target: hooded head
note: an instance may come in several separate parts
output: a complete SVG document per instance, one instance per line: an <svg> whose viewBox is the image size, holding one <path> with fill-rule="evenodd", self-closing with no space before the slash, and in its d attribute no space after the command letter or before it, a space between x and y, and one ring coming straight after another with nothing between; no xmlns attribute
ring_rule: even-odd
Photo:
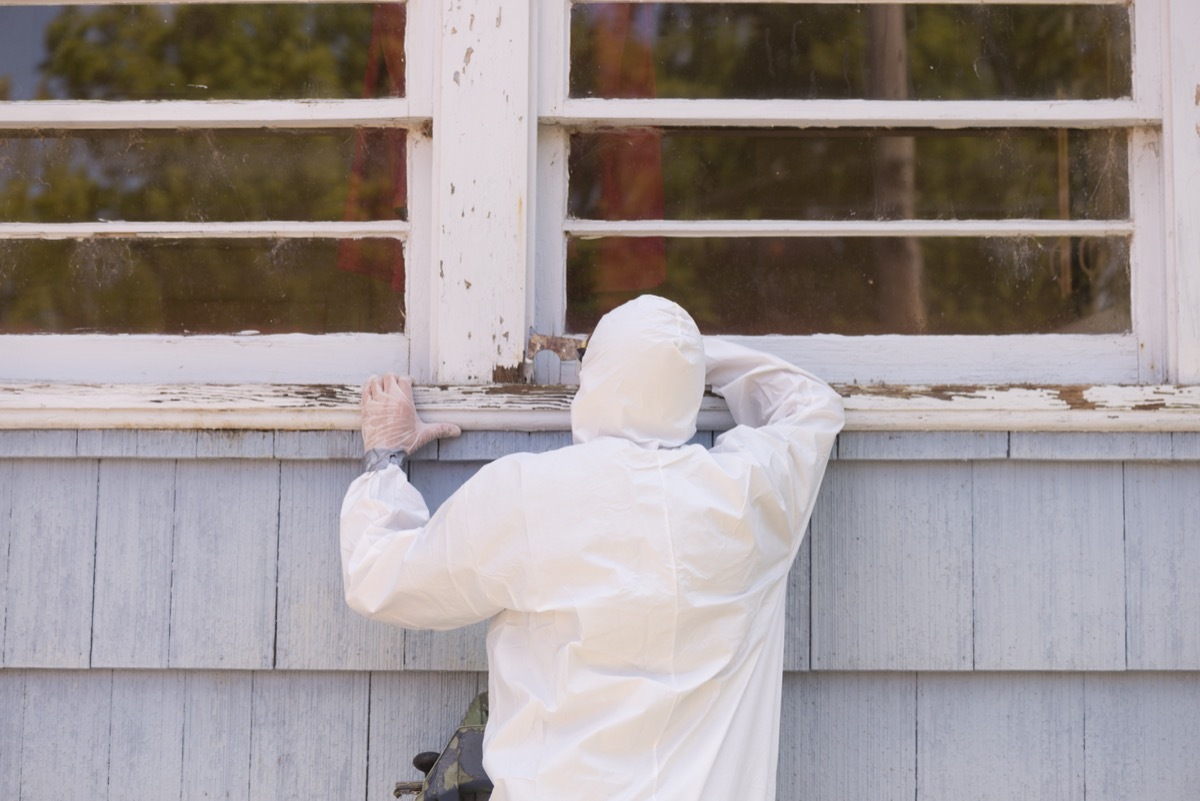
<svg viewBox="0 0 1200 801"><path fill-rule="evenodd" d="M649 448L678 447L695 435L697 417L705 383L705 360L701 334L691 317L678 304L647 294L625 304L604 315L590 337L580 373L580 386L570 410L575 443L584 443L603 436L620 437Z"/></svg>

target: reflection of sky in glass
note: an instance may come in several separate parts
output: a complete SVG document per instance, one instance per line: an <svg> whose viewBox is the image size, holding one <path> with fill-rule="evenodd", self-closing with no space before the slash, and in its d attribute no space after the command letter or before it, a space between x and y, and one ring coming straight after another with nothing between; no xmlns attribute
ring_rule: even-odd
<svg viewBox="0 0 1200 801"><path fill-rule="evenodd" d="M18 100L32 99L36 97L38 78L37 66L44 58L44 30L51 20L61 11L61 7L53 6L32 7L0 7L0 79L10 80L10 93L7 99Z"/></svg>

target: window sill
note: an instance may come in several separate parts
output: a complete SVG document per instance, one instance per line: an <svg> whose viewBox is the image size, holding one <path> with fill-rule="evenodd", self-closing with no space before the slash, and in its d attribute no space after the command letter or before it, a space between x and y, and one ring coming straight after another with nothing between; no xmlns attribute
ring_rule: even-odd
<svg viewBox="0 0 1200 801"><path fill-rule="evenodd" d="M177 385L0 383L0 429L353 430L359 426L357 385ZM1200 431L1200 386L1080 386L870 386L836 385L845 399L847 431L1099 431L1150 432ZM469 430L553 431L570 429L569 410L575 387L551 386L493 385L416 388L416 400L423 417L429 422L452 421ZM721 431L733 422L722 400L709 395L701 407L700 429Z"/></svg>

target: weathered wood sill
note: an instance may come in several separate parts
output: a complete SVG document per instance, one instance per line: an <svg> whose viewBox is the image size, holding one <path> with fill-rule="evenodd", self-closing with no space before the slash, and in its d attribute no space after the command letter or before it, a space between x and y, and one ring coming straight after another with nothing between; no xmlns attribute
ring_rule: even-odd
<svg viewBox="0 0 1200 801"><path fill-rule="evenodd" d="M1200 431L1200 386L1082 386L837 385L846 403L847 431ZM357 428L359 387L348 385L135 385L0 383L0 429L181 429L346 430ZM569 429L569 412L574 386L487 385L417 387L417 405L428 421L454 421L467 430L551 431ZM722 399L708 396L701 411L700 429L720 430L733 423Z"/></svg>

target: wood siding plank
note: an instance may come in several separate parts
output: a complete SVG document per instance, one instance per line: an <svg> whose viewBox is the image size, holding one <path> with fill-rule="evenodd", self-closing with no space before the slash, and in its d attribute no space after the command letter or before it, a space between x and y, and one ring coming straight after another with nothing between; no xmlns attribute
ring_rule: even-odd
<svg viewBox="0 0 1200 801"><path fill-rule="evenodd" d="M46 667L77 668L88 667L91 633L98 466L95 461L54 460L21 460L11 472L11 513L8 518L9 553L8 558L4 665L12 667Z"/></svg>
<svg viewBox="0 0 1200 801"><path fill-rule="evenodd" d="M926 801L1011 801L1015 799L1037 799L1041 801L1084 801L1084 707L1082 675L972 673L968 674L919 674L917 678L917 798Z"/></svg>
<svg viewBox="0 0 1200 801"><path fill-rule="evenodd" d="M105 670L30 671L25 674L20 793L18 797L24 801L38 801L63 798L83 789L90 793L103 790L108 780L108 748L112 694L112 674Z"/></svg>
<svg viewBox="0 0 1200 801"><path fill-rule="evenodd" d="M13 478L16 465L12 460L0 460L0 668L5 667L4 648L7 614L7 592L9 571L10 553Z"/></svg>
<svg viewBox="0 0 1200 801"><path fill-rule="evenodd" d="M812 520L812 669L955 670L971 668L971 475L969 466L940 463L915 463L899 466L883 463L840 462L830 466Z"/></svg>
<svg viewBox="0 0 1200 801"><path fill-rule="evenodd" d="M529 451L539 453L554 450L572 445L573 441L572 433L568 431L536 431L530 433ZM711 436L712 432L708 432Z"/></svg>
<svg viewBox="0 0 1200 801"><path fill-rule="evenodd" d="M840 460L936 460L1003 459L1008 455L1008 432L851 432L839 434L836 452Z"/></svg>
<svg viewBox="0 0 1200 801"><path fill-rule="evenodd" d="M108 764L107 801L161 801L181 796L185 677L180 671L114 671L112 677L112 716L108 742Z"/></svg>
<svg viewBox="0 0 1200 801"><path fill-rule="evenodd" d="M784 671L806 671L810 669L811 577L811 534L807 531L799 554L789 573L785 613L785 636Z"/></svg>
<svg viewBox="0 0 1200 801"><path fill-rule="evenodd" d="M363 443L360 431L356 427L350 430L276 431L274 439L274 454L277 459L360 459L363 455Z"/></svg>
<svg viewBox="0 0 1200 801"><path fill-rule="evenodd" d="M466 431L460 437L441 440L438 445L436 458L440 461L490 461L512 453L530 451L530 432L510 431Z"/></svg>
<svg viewBox="0 0 1200 801"><path fill-rule="evenodd" d="M1162 460L1172 458L1171 433L1089 432L1013 432L1011 436L1010 456L1014 459L1062 461L1141 460Z"/></svg>
<svg viewBox="0 0 1200 801"><path fill-rule="evenodd" d="M915 677L911 674L857 674L813 673L784 675L778 787L780 799L861 799L873 801L912 801L915 795L917 762L915 750L916 706Z"/></svg>
<svg viewBox="0 0 1200 801"><path fill-rule="evenodd" d="M190 671L185 674L181 801L249 801L252 699L252 673L240 671Z"/></svg>
<svg viewBox="0 0 1200 801"><path fill-rule="evenodd" d="M1200 670L1200 463L1180 463L1167 465L1132 464L1125 467L1125 531L1128 619L1128 664L1131 669Z"/></svg>
<svg viewBox="0 0 1200 801"><path fill-rule="evenodd" d="M475 474L487 461L454 461L446 462L424 461L408 463L408 474L410 482L422 494L431 514L467 480Z"/></svg>
<svg viewBox="0 0 1200 801"><path fill-rule="evenodd" d="M470 703L478 693L487 689L487 678L484 674L448 672L376 672L371 674L368 783L367 799L390 799L396 781L418 781L422 775L410 762L420 752L442 750L466 713Z"/></svg>
<svg viewBox="0 0 1200 801"><path fill-rule="evenodd" d="M488 622L484 621L469 626L448 631L405 630L404 669L409 670L464 671L487 671L486 637Z"/></svg>
<svg viewBox="0 0 1200 801"><path fill-rule="evenodd" d="M197 431L196 458L236 458L269 459L273 457L275 432L266 431L243 430L245 431Z"/></svg>
<svg viewBox="0 0 1200 801"><path fill-rule="evenodd" d="M132 458L137 456L137 431L121 429L92 429L78 431L77 454L80 458Z"/></svg>
<svg viewBox="0 0 1200 801"><path fill-rule="evenodd" d="M1157 801L1192 801L1200 787L1200 761L1196 757L1200 750L1200 674L1090 674L1085 677L1087 736L1086 745L1087 801L1128 801L1132 799L1153 799Z"/></svg>
<svg viewBox="0 0 1200 801"><path fill-rule="evenodd" d="M78 432L72 429L66 430L55 430L28 430L0 431L0 458L51 458L74 457L77 452L77 444Z"/></svg>
<svg viewBox="0 0 1200 801"><path fill-rule="evenodd" d="M276 667L286 669L386 670L403 668L404 630L365 618L351 611L344 599L338 533L341 501L350 482L359 475L359 462L289 461L281 465L279 568Z"/></svg>
<svg viewBox="0 0 1200 801"><path fill-rule="evenodd" d="M212 668L266 668L272 666L275 628L276 565L278 541L279 463L216 461L181 461L177 467L171 619L170 660L171 667Z"/></svg>
<svg viewBox="0 0 1200 801"><path fill-rule="evenodd" d="M1120 464L987 463L974 465L975 587L975 668L982 670L1116 670L1125 668L1125 612L1122 468Z"/></svg>
<svg viewBox="0 0 1200 801"><path fill-rule="evenodd" d="M96 554L95 593L92 633L92 665L98 667L162 668L168 665L176 466L175 461L106 459L100 461Z"/></svg>
<svg viewBox="0 0 1200 801"><path fill-rule="evenodd" d="M138 458L176 458L187 459L196 458L198 430L141 430L136 432Z"/></svg>
<svg viewBox="0 0 1200 801"><path fill-rule="evenodd" d="M24 690L26 671L20 670L0 670L0 798L9 799L20 799L20 793L24 719Z"/></svg>
<svg viewBox="0 0 1200 801"><path fill-rule="evenodd" d="M366 785L369 681L366 673L257 672L253 678L253 708L250 795L251 799L361 799L366 797Z"/></svg>
<svg viewBox="0 0 1200 801"><path fill-rule="evenodd" d="M1200 460L1200 433L1190 432L1174 432L1172 436L1172 458L1179 460Z"/></svg>

